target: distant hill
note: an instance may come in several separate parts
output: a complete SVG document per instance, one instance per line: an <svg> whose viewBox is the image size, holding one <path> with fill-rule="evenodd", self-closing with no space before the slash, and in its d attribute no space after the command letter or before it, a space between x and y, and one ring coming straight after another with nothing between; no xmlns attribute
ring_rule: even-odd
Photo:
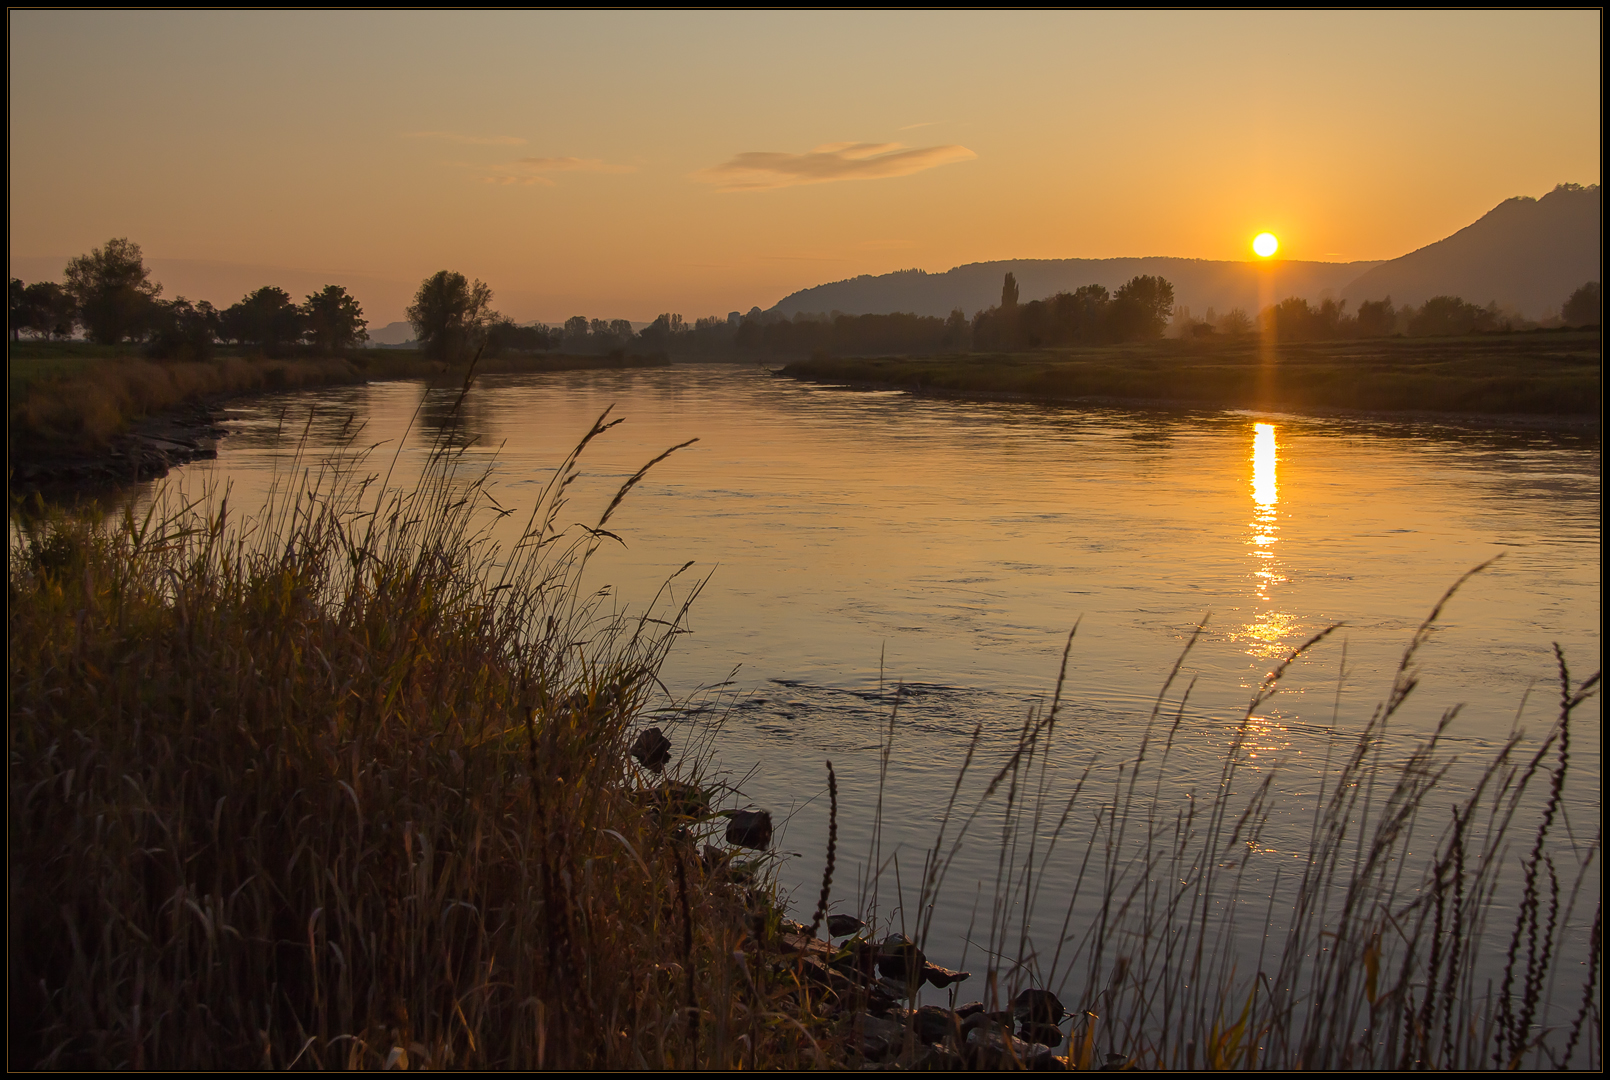
<svg viewBox="0 0 1610 1080"><path fill-rule="evenodd" d="M847 314L879 314L899 311L944 317L958 307L970 316L999 302L1005 273L1014 273L1023 303L1095 283L1113 290L1137 275L1161 275L1174 285L1176 303L1189 306L1198 316L1211 306L1222 313L1238 306L1251 314L1293 294L1317 300L1335 294L1380 263L1374 262L1329 263L1279 260L1267 263L1204 260L1167 257L1101 259L1004 260L963 265L942 273L908 270L875 276L865 275L796 292L780 300L773 310L785 315L837 311Z"/></svg>
<svg viewBox="0 0 1610 1080"><path fill-rule="evenodd" d="M383 327L377 329L372 327L368 330L370 344L375 345L401 345L414 340L414 332L411 324L405 321L389 323Z"/></svg>
<svg viewBox="0 0 1610 1080"><path fill-rule="evenodd" d="M1517 308L1526 317L1536 318L1559 307L1577 287L1601 278L1601 194L1599 186L1561 185L1541 198L1519 197L1506 200L1472 224L1442 240L1368 270L1342 290L1354 309L1359 301L1391 296L1395 303L1420 304L1434 295L1453 295L1483 306L1490 301Z"/></svg>

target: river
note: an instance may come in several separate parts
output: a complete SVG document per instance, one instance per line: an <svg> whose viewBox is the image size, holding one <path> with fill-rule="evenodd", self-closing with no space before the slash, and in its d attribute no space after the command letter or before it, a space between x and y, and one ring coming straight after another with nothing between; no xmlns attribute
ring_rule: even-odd
<svg viewBox="0 0 1610 1080"><path fill-rule="evenodd" d="M526 509L566 452L606 408L624 422L589 447L570 500L571 520L592 522L624 479L669 445L699 439L655 467L610 521L626 546L607 545L591 574L622 606L640 608L684 562L695 562L672 591L709 576L661 678L682 704L671 733L680 750L707 741L732 805L770 808L780 823L778 876L806 921L820 886L827 822L825 761L838 775L840 811L834 910L870 916L873 828L882 794L878 915L886 926L911 929L920 870L975 728L981 730L975 774L999 767L1030 713L1044 715L1074 626L1048 783L1055 805L1089 763L1104 792L1088 813L1113 802L1110 771L1131 760L1162 684L1199 624L1203 629L1169 695L1164 719L1181 718L1158 802L1176 806L1219 783L1219 764L1261 679L1304 640L1334 624L1338 630L1294 665L1248 725L1244 775L1277 772L1269 824L1255 851L1251 879L1306 851L1314 781L1387 695L1406 645L1445 591L1474 566L1488 564L1452 598L1418 656L1420 683L1387 732L1390 756L1429 733L1449 706L1463 705L1445 740L1468 764L1499 745L1518 723L1534 736L1550 723L1558 694L1554 642L1580 678L1600 667L1601 452L1598 435L1229 413L1164 413L938 399L804 385L752 368L712 366L482 378L457 418L468 467L491 469L491 491L502 505ZM237 508L257 505L306 427L314 454L332 450L349 415L363 424L374 467L407 484L457 393L396 381L235 401L216 460L183 468L167 482L193 492L225 482ZM993 898L1001 845L998 818L957 855L935 914L930 952L942 964L979 966L990 915L1024 910L1020 897ZM1598 698L1579 711L1565 812L1576 837L1593 837L1601 819ZM1035 917L1059 926L1077 867L1073 853L1050 861ZM1078 807L1064 830L1064 852L1081 851L1094 820ZM880 782L880 746L893 733Z"/></svg>

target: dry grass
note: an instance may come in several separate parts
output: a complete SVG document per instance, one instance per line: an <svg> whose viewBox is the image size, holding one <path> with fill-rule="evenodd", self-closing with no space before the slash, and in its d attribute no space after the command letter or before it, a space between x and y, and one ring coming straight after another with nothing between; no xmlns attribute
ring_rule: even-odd
<svg viewBox="0 0 1610 1080"><path fill-rule="evenodd" d="M223 498L115 521L37 520L11 548L8 597L9 1059L10 1066L186 1069L284 1067L682 1068L819 1062L823 1023L781 1003L795 988L787 968L753 959L775 920L768 890L730 854L696 850L711 821L693 761L674 785L640 772L628 757L629 730L647 700L686 606L664 605L632 619L605 611L581 581L590 553L607 538L608 510L591 531L561 532L554 524L582 448L608 426L601 419L563 466L512 549L498 550L485 531L497 508L443 440L419 488L397 494L344 466L307 466L280 484L263 519L236 524Z"/></svg>

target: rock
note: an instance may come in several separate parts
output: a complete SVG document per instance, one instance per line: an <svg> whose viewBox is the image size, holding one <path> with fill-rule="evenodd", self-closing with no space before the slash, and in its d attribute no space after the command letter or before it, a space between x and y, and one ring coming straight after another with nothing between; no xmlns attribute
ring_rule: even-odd
<svg viewBox="0 0 1610 1080"><path fill-rule="evenodd" d="M679 819L698 819L706 816L709 811L709 802L707 794L695 785L678 781L666 781L653 788L648 794L650 801L659 811L662 818Z"/></svg>
<svg viewBox="0 0 1610 1080"><path fill-rule="evenodd" d="M948 969L929 962L924 964L922 974L923 979L931 985L941 989L970 978L970 973Z"/></svg>
<svg viewBox="0 0 1610 1080"><path fill-rule="evenodd" d="M783 933L802 936L806 935L809 928L807 925L792 919L784 918L779 920L779 928Z"/></svg>
<svg viewBox="0 0 1610 1080"><path fill-rule="evenodd" d="M1059 999L1049 991L1041 989L1025 989L1013 1000L1013 1015L1022 1023L1058 1024L1068 1014Z"/></svg>
<svg viewBox="0 0 1610 1080"><path fill-rule="evenodd" d="M1046 1046L1031 1045L1022 1056L1024 1068L1029 1071L1071 1071L1066 1059L1058 1056Z"/></svg>
<svg viewBox="0 0 1610 1080"><path fill-rule="evenodd" d="M941 1046L930 1046L914 1059L910 1066L910 1071L962 1071L965 1067L964 1059L958 1054Z"/></svg>
<svg viewBox="0 0 1610 1080"><path fill-rule="evenodd" d="M855 1046L864 1057L871 1061L880 1061L899 1049L904 1040L904 1028L900 1022L862 1012L854 1021Z"/></svg>
<svg viewBox="0 0 1610 1080"><path fill-rule="evenodd" d="M980 1028L969 1033L964 1044L964 1062L968 1068L994 1071L1020 1069L1032 1071L1067 1071L1067 1063L1046 1047L1022 1041L1001 1030L993 1028Z"/></svg>
<svg viewBox="0 0 1610 1080"><path fill-rule="evenodd" d="M733 811L726 830L726 841L736 846L757 850L765 850L769 847L772 836L772 821L768 811Z"/></svg>
<svg viewBox="0 0 1610 1080"><path fill-rule="evenodd" d="M904 935L897 934L888 936L879 946L878 959L878 971L882 976L901 982L921 981L926 960L920 949Z"/></svg>
<svg viewBox="0 0 1610 1080"><path fill-rule="evenodd" d="M985 1012L981 1010L970 1014L962 1020L960 1031L963 1041L971 1040L977 1032L991 1032L1009 1036L1012 1030L1012 1016L1004 1011L994 1012Z"/></svg>
<svg viewBox="0 0 1610 1080"><path fill-rule="evenodd" d="M930 1045L944 1040L957 1024L957 1020L950 1010L938 1006L926 1005L916 1010L912 1015L913 1030L921 1042Z"/></svg>
<svg viewBox="0 0 1610 1080"><path fill-rule="evenodd" d="M850 915L837 914L828 916L827 921L827 926L830 936L837 937L853 935L867 925L862 920Z"/></svg>
<svg viewBox="0 0 1610 1080"><path fill-rule="evenodd" d="M985 1004L981 1001L972 1001L959 1006L953 1011L958 1018L965 1019L985 1011Z"/></svg>
<svg viewBox="0 0 1610 1080"><path fill-rule="evenodd" d="M793 953L805 953L819 957L824 963L832 953L832 948L829 943L801 934L782 933L779 939L779 944L784 952Z"/></svg>
<svg viewBox="0 0 1610 1080"><path fill-rule="evenodd" d="M669 761L672 744L659 727L650 727L640 733L632 745L630 754L646 768L654 772L660 772Z"/></svg>
<svg viewBox="0 0 1610 1080"><path fill-rule="evenodd" d="M1116 1053L1108 1053L1106 1056L1106 1063L1095 1071L1124 1071L1129 1059L1125 1055Z"/></svg>
<svg viewBox="0 0 1610 1080"><path fill-rule="evenodd" d="M1025 1041L1037 1044L1054 1047L1058 1046L1063 1042L1064 1034L1056 1024L1029 1021L1021 1023L1017 1033L1018 1037Z"/></svg>

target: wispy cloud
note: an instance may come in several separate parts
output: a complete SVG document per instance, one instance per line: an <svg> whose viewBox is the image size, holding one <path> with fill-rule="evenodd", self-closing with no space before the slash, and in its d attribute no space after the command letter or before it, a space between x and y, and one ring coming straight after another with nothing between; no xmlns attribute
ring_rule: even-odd
<svg viewBox="0 0 1610 1080"><path fill-rule="evenodd" d="M518 146L526 144L526 139L514 136L477 136L445 131L418 131L403 133L406 138L414 138L435 139L468 145Z"/></svg>
<svg viewBox="0 0 1610 1080"><path fill-rule="evenodd" d="M586 172L616 174L635 172L636 166L611 164L599 159L568 157L529 157L491 167L488 173L477 177L480 182L495 185L558 186L547 174L558 172Z"/></svg>
<svg viewBox="0 0 1610 1080"><path fill-rule="evenodd" d="M513 164L536 173L563 171L572 171L610 173L628 173L636 171L635 166L611 164L598 159L585 159L573 157L530 157L520 159Z"/></svg>
<svg viewBox="0 0 1610 1080"><path fill-rule="evenodd" d="M693 173L693 179L717 185L721 191L761 190L845 180L866 180L904 176L947 164L974 159L977 155L968 148L957 145L910 148L898 143L836 143L819 146L807 153L751 152L737 154L727 162Z"/></svg>
<svg viewBox="0 0 1610 1080"><path fill-rule="evenodd" d="M902 131L913 130L929 126L935 126L942 121L931 121L929 122L922 122L906 125L897 129Z"/></svg>

